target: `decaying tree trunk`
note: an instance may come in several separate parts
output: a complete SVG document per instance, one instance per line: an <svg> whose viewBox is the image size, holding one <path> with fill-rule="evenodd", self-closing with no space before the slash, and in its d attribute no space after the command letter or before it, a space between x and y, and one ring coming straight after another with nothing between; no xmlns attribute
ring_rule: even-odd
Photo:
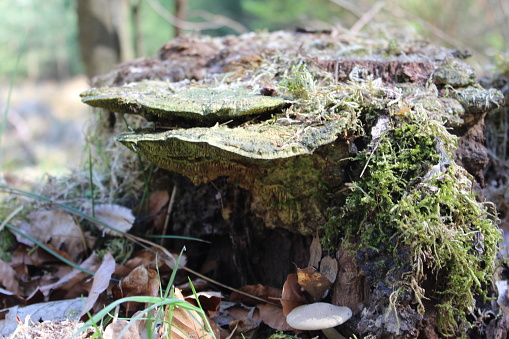
<svg viewBox="0 0 509 339"><path fill-rule="evenodd" d="M204 262L216 262L207 272L215 279L237 286L258 283L281 287L289 273L308 265L311 240L318 234L324 247L323 252L315 253L317 270L326 256L339 266L328 300L351 308L355 316L342 326L343 334L381 338L398 337L482 336L488 328L496 328L500 313L498 305L485 297L495 297L492 282L500 235L491 205L474 196L484 185L482 171L488 161L482 134L484 116L504 101L500 92L480 87L472 68L457 58L457 52L400 36L392 40L332 34L300 34L277 32L212 39L179 37L163 46L157 58L132 61L95 81L96 88L82 94L84 103L123 114L138 114L155 124L129 133L117 124L118 141L168 172L158 171L157 187L179 187L171 222L171 234L195 236L212 241L212 246L190 245L190 265L198 267Z"/></svg>

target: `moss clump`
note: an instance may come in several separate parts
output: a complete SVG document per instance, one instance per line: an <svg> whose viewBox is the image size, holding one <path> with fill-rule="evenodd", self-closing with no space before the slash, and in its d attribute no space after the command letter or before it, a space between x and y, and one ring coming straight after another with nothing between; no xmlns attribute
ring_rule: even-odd
<svg viewBox="0 0 509 339"><path fill-rule="evenodd" d="M480 294L486 297L485 287L490 283L501 233L496 225L497 219L489 205L477 202L471 191L472 183L470 175L450 159L456 139L448 133L441 124L429 118L411 112L407 115L391 118L390 125L370 147L359 155L357 168L359 179L351 185L352 191L337 217L333 218L325 228L327 245L334 248L339 235L348 240L359 239L359 249L377 249L382 243L399 267L411 267L398 284L414 293L419 313L425 313L424 298L433 300L438 316L439 331L445 336L452 336L464 332L467 321L466 317L475 305L474 295ZM396 255L403 248L409 252L409 256ZM426 291L422 286L434 286Z"/></svg>

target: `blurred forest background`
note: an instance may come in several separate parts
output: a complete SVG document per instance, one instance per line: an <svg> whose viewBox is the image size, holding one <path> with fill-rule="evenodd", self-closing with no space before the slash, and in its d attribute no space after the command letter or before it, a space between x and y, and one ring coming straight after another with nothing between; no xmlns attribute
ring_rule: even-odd
<svg viewBox="0 0 509 339"><path fill-rule="evenodd" d="M366 31L371 26L381 24L402 26L410 32L416 32L433 43L463 49L469 49L474 56L469 60L481 75L502 60L506 60L509 44L509 0L390 0L384 1L364 0L160 0L17 0L0 2L0 96L0 108L3 115L0 131L0 170L22 176L36 176L46 172L56 175L64 173L69 166L77 166L83 159L83 125L90 115L87 107L79 101L79 93L87 88L87 77L107 72L120 62L142 56L154 56L161 45L179 34L205 34L214 35L239 34L251 31L304 28L317 29L337 28L341 30ZM94 34L102 37L100 48L93 58L90 53Z"/></svg>

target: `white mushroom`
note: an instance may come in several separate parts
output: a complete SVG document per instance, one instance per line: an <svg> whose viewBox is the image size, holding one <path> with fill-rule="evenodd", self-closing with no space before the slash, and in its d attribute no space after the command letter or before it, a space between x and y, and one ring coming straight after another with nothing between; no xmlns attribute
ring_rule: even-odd
<svg viewBox="0 0 509 339"><path fill-rule="evenodd" d="M348 307L336 306L328 303L318 302L312 304L302 305L295 308L287 315L286 320L291 327L301 330L321 330L328 339L345 339L342 335L333 328L341 324L342 324L351 318L352 312Z"/></svg>

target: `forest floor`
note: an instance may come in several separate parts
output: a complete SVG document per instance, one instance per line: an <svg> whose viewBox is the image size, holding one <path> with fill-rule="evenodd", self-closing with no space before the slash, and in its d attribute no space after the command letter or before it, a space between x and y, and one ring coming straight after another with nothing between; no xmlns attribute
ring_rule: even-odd
<svg viewBox="0 0 509 339"><path fill-rule="evenodd" d="M51 81L18 81L12 89L7 119L8 123L2 139L2 143L0 148L2 165L2 170L23 180L37 180L46 174L58 176L68 172L70 168L77 167L83 159L85 140L85 123L92 117L90 108L81 103L79 93L89 88L88 81L85 76L78 76L61 82ZM3 113L6 104L10 87L8 83L3 83L0 92L0 107Z"/></svg>

